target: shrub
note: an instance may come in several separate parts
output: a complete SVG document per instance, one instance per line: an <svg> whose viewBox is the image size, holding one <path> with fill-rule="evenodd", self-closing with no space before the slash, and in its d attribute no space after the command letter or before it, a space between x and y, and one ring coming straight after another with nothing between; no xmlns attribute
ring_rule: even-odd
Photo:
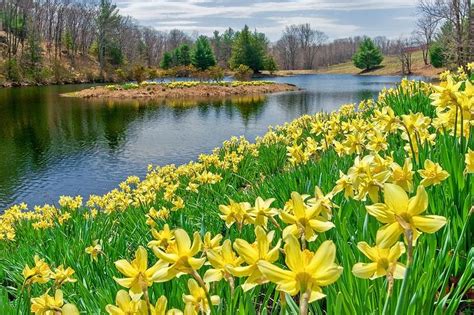
<svg viewBox="0 0 474 315"><path fill-rule="evenodd" d="M5 67L6 77L9 81L16 82L20 82L22 78L21 76L21 72L20 67L16 59L10 59L5 62Z"/></svg>
<svg viewBox="0 0 474 315"><path fill-rule="evenodd" d="M115 70L116 78L117 76L117 81L121 83L125 82L127 78L127 76L125 72L122 68L119 68Z"/></svg>
<svg viewBox="0 0 474 315"><path fill-rule="evenodd" d="M241 64L240 66L235 69L234 76L235 79L241 81L249 81L253 73L253 70L249 67L245 65Z"/></svg>
<svg viewBox="0 0 474 315"><path fill-rule="evenodd" d="M218 82L222 81L224 78L224 69L221 67L217 66L213 66L209 68L209 73L210 77L213 81Z"/></svg>
<svg viewBox="0 0 474 315"><path fill-rule="evenodd" d="M147 74L148 76L147 69L142 65L137 65L133 66L131 74L132 79L138 83L140 83L145 80L147 79Z"/></svg>
<svg viewBox="0 0 474 315"><path fill-rule="evenodd" d="M445 63L445 59L443 49L440 44L436 43L430 47L429 56L430 54L430 61L432 65L436 68L444 67Z"/></svg>

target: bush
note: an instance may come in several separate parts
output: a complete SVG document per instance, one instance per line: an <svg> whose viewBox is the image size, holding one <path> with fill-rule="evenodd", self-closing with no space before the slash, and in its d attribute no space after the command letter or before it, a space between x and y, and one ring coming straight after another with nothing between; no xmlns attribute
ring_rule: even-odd
<svg viewBox="0 0 474 315"><path fill-rule="evenodd" d="M142 65L137 65L133 66L131 74L132 79L138 83L140 83L145 80L147 79L147 74L148 76L147 69Z"/></svg>
<svg viewBox="0 0 474 315"><path fill-rule="evenodd" d="M434 43L430 48L429 54L430 56L430 61L432 65L436 68L440 68L444 66L445 64L445 59L443 51L443 49L440 44Z"/></svg>
<svg viewBox="0 0 474 315"><path fill-rule="evenodd" d="M5 62L5 69L6 77L9 81L16 82L20 82L22 78L21 76L21 72L20 67L16 59L10 59Z"/></svg>
<svg viewBox="0 0 474 315"><path fill-rule="evenodd" d="M235 79L241 81L249 81L253 73L253 70L249 67L245 65L241 64L240 66L235 69L234 76Z"/></svg>
<svg viewBox="0 0 474 315"><path fill-rule="evenodd" d="M125 72L122 68L119 68L115 70L115 72L117 79L118 82L121 83L125 82L127 80L127 76Z"/></svg>
<svg viewBox="0 0 474 315"><path fill-rule="evenodd" d="M209 74L212 81L218 82L222 81L224 78L224 69L221 67L217 66L213 66L209 68Z"/></svg>
<svg viewBox="0 0 474 315"><path fill-rule="evenodd" d="M365 38L360 45L357 52L353 57L353 62L356 67L360 69L367 70L373 69L375 67L381 64L383 60L382 54L380 50L374 43L370 38Z"/></svg>

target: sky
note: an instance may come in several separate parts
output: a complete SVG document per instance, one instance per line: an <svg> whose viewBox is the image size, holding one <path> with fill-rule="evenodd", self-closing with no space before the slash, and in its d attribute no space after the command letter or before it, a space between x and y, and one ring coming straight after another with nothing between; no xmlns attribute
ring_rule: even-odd
<svg viewBox="0 0 474 315"><path fill-rule="evenodd" d="M200 34L211 35L214 30L222 31L229 27L240 30L246 23L251 28L263 32L273 41L277 41L286 25L308 23L314 28L326 33L331 40L341 38L360 35L374 36L385 36L389 38L397 38L401 36L409 36L413 29L416 22L416 0L275 0L243 0L239 1L221 0L151 0L147 1L129 0L115 0L122 14L131 16L142 25L165 31L176 28L191 34L196 32Z"/></svg>

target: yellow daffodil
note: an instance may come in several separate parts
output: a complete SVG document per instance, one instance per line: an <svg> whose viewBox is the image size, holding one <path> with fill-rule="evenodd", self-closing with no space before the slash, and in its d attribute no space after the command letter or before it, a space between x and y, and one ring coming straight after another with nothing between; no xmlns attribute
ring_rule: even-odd
<svg viewBox="0 0 474 315"><path fill-rule="evenodd" d="M402 167L396 163L392 163L391 167L392 173L392 182L403 188L406 192L413 192L413 177L412 164L411 159L407 158L404 163L403 167Z"/></svg>
<svg viewBox="0 0 474 315"><path fill-rule="evenodd" d="M225 240L221 248L208 251L207 256L209 262L213 268L207 270L205 274L203 279L206 283L219 281L224 278L228 280L231 275L227 270L225 266L238 267L245 261L241 257L237 257L237 256L232 249L232 245L230 240Z"/></svg>
<svg viewBox="0 0 474 315"><path fill-rule="evenodd" d="M238 226L240 230L243 225L253 223L252 209L250 204L247 202L242 202L238 203L230 199L230 205L220 205L219 208L222 214L220 216L225 222L227 227L231 227L235 222Z"/></svg>
<svg viewBox="0 0 474 315"><path fill-rule="evenodd" d="M51 278L54 279L56 287L59 287L64 284L69 282L72 283L76 282L77 280L72 277L75 272L71 267L64 269L63 265L60 265L59 267L55 269L54 273L51 274Z"/></svg>
<svg viewBox="0 0 474 315"><path fill-rule="evenodd" d="M465 162L466 166L465 171L466 174L473 174L474 172L474 151L470 149L469 149L465 156Z"/></svg>
<svg viewBox="0 0 474 315"><path fill-rule="evenodd" d="M127 278L118 278L114 277L114 280L120 285L129 289L134 294L141 294L156 281L158 282L166 276L168 264L161 260L155 263L152 267L148 268L148 255L146 249L140 246L135 253L135 259L131 261L131 263L124 259L116 261L114 266Z"/></svg>
<svg viewBox="0 0 474 315"><path fill-rule="evenodd" d="M342 171L339 171L339 178L336 182L336 184L331 192L333 196L334 195L338 194L339 192L344 191L344 197L347 199L351 197L353 197L354 194L351 180L349 176L344 174Z"/></svg>
<svg viewBox="0 0 474 315"><path fill-rule="evenodd" d="M202 250L202 251L206 253L211 250L219 250L221 247L220 243L223 237L221 234L217 234L213 238L210 232L206 232L203 239Z"/></svg>
<svg viewBox="0 0 474 315"><path fill-rule="evenodd" d="M98 256L101 254L103 254L102 247L99 241L100 240L94 240L91 246L87 247L85 250L86 253L90 255L91 259L97 262L98 260Z"/></svg>
<svg viewBox="0 0 474 315"><path fill-rule="evenodd" d="M210 306L207 298L206 291L201 287L198 284L195 279L189 279L188 282L189 295L183 295L183 300L185 304L185 314L211 314L211 306ZM219 296L215 295L210 297L212 305L217 305L221 302Z"/></svg>
<svg viewBox="0 0 474 315"><path fill-rule="evenodd" d="M31 312L35 314L44 315L53 315L57 314L68 315L79 315L79 312L75 305L67 303L68 304L64 304L63 295L63 291L57 289L54 296L49 296L48 292L47 292L39 297L33 298L31 300Z"/></svg>
<svg viewBox="0 0 474 315"><path fill-rule="evenodd" d="M371 279L389 275L395 279L403 279L406 269L404 265L398 262L401 255L405 253L405 245L401 242L396 242L391 248L384 248L377 245L371 248L366 242L359 242L357 246L360 251L368 258L372 261L369 263L356 263L353 267L352 271L354 275L360 278Z"/></svg>
<svg viewBox="0 0 474 315"><path fill-rule="evenodd" d="M308 200L308 205L322 208L321 209L321 214L324 218L331 219L332 215L332 209L334 208L338 208L338 206L332 202L333 195L331 191L329 193L325 195L320 188L321 187L316 186L314 195L315 197Z"/></svg>
<svg viewBox="0 0 474 315"><path fill-rule="evenodd" d="M183 312L177 309L171 309L167 310L167 299L165 296L161 296L157 301L156 305L154 306L150 305L150 308L149 315L181 315L184 313Z"/></svg>
<svg viewBox="0 0 474 315"><path fill-rule="evenodd" d="M253 214L254 218L254 225L258 225L263 226L265 229L269 218L272 218L278 214L278 210L274 208L271 208L271 204L276 200L272 198L264 200L260 197L257 197L255 201L255 205L252 209Z"/></svg>
<svg viewBox="0 0 474 315"><path fill-rule="evenodd" d="M175 242L165 251L157 246L153 247L153 251L158 258L167 263L171 264L168 271L168 275L163 274L163 281L167 281L173 277L182 273L192 274L201 268L205 262L206 258L194 258L201 251L202 241L198 232L195 232L193 238L194 238L192 244L188 233L182 229L177 229L174 231L175 237Z"/></svg>
<svg viewBox="0 0 474 315"><path fill-rule="evenodd" d="M25 285L36 283L42 284L47 283L50 279L51 274L51 270L48 264L42 259L40 259L38 255L34 256L35 265L31 269L27 264L22 272L24 279Z"/></svg>
<svg viewBox="0 0 474 315"><path fill-rule="evenodd" d="M327 241L323 242L315 253L308 250L301 250L299 241L293 235L289 235L286 239L284 248L285 254L285 262L289 270L283 269L274 265L267 261L262 260L258 262L258 268L267 279L277 284L277 290L285 292L293 296L299 293L309 293L309 303L325 297L322 291L321 287L329 285L333 283L338 279L344 269L335 263L336 247L332 241Z"/></svg>
<svg viewBox="0 0 474 315"><path fill-rule="evenodd" d="M174 233L170 228L168 224L165 224L162 231L157 231L156 229L152 229L151 232L154 238L154 240L153 240L148 243L148 247L152 248L155 246L165 249L172 243L173 243L175 238Z"/></svg>
<svg viewBox="0 0 474 315"><path fill-rule="evenodd" d="M433 185L437 185L449 177L449 173L443 170L439 163L435 163L430 160L426 159L424 163L424 169L418 170L418 172L421 176L423 178L420 185L424 185L426 187Z"/></svg>
<svg viewBox="0 0 474 315"><path fill-rule="evenodd" d="M446 218L435 215L421 215L428 208L428 196L423 185L419 185L417 191L416 196L409 198L406 192L398 185L385 183L384 188L384 203L379 203L365 207L369 214L385 225L377 231L377 244L382 247L388 247L395 243L406 230L411 230L414 244L417 238L422 232L429 233L433 233L437 231L446 224Z"/></svg>
<svg viewBox="0 0 474 315"><path fill-rule="evenodd" d="M242 287L244 291L248 291L257 285L269 282L262 274L258 268L258 262L263 260L272 263L278 259L281 240L278 240L277 244L272 248L270 248L274 235L274 231L272 231L267 234L265 232L259 225L255 229L256 240L253 244L249 244L246 240L240 239L235 240L233 247L240 257L244 260L247 265L235 267L227 264L226 269L233 275L239 277L248 277Z"/></svg>
<svg viewBox="0 0 474 315"><path fill-rule="evenodd" d="M291 234L297 237L304 237L305 240L310 242L315 240L317 236L317 233L322 233L334 227L333 223L327 220L322 214L324 207L317 204L310 206L305 203L301 195L296 192L291 193L292 206L292 213L283 211L280 214L282 221L289 225L283 230L283 238Z"/></svg>
<svg viewBox="0 0 474 315"><path fill-rule="evenodd" d="M148 315L147 305L146 301L140 300L140 295L136 296L132 299L127 291L123 290L119 290L116 295L115 305L108 304L106 307L106 310L109 315L132 315L130 314L139 315Z"/></svg>

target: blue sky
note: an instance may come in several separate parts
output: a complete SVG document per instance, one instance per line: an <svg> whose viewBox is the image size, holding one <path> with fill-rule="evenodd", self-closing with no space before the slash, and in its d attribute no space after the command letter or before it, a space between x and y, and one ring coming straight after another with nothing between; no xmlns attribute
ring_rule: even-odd
<svg viewBox="0 0 474 315"><path fill-rule="evenodd" d="M376 36L380 35L395 38L402 36L408 36L414 28L416 0L338 0L334 1L326 0L252 0L235 1L223 0L155 0L147 1L125 0L116 0L117 4L123 14L130 15L142 24L160 30L181 29L189 33L197 32L201 34L210 35L215 29L221 31L230 26L235 29L240 29L246 24L263 32L273 41L277 40L285 26L291 24L310 23L313 27L326 33L332 39L358 35Z"/></svg>

